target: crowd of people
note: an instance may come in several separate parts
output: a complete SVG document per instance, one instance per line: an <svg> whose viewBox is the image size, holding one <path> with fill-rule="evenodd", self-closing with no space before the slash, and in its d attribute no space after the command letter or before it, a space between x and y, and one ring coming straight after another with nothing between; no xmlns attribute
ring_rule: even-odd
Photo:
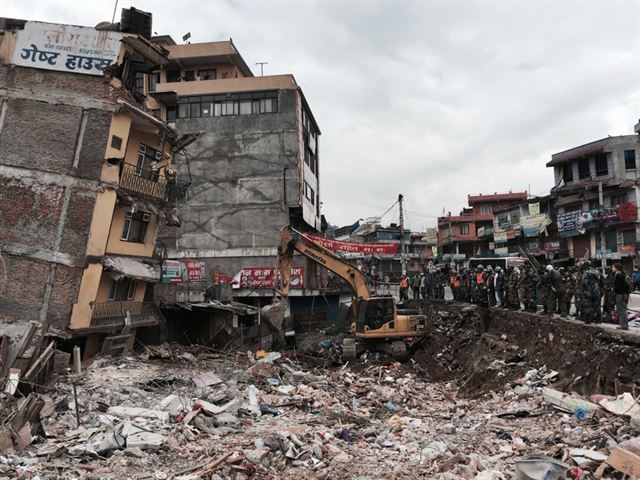
<svg viewBox="0 0 640 480"><path fill-rule="evenodd" d="M479 265L476 269L452 270L448 273L441 269L435 269L422 273L400 277L400 301L409 300L409 292L414 299L445 299L445 285L451 286L454 300L482 305L552 315L556 313L566 319L570 314L587 323L618 323L618 329L628 330L627 307L630 293L640 282L640 273L635 270L631 276L627 275L619 263L606 268L604 275L588 261L573 267L556 269L551 264L539 270L527 262L519 266L509 266L505 268ZM538 312L538 304L542 304L542 310Z"/></svg>

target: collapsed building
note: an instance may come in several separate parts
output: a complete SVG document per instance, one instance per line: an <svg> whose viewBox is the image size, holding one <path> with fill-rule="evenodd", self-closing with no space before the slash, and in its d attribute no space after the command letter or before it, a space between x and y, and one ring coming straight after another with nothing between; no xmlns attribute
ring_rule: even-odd
<svg viewBox="0 0 640 480"><path fill-rule="evenodd" d="M168 51L150 41L151 15L134 9L124 9L120 23L87 27L0 18L0 249L2 274L0 278L0 325L18 332L33 321L48 325L49 332L76 343L83 338L86 356L104 349L121 349L133 344L137 327L157 325L160 315L152 299L152 284L160 280L160 267L155 245L160 223L177 221L174 208L188 186L173 167L173 155L189 141L179 137L171 127L151 114L137 88L142 73L169 62Z"/></svg>

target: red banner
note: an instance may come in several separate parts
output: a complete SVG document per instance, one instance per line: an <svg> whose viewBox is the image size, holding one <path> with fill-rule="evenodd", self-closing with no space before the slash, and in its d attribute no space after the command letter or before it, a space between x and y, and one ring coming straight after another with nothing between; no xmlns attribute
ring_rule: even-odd
<svg viewBox="0 0 640 480"><path fill-rule="evenodd" d="M637 213L637 206L633 203L623 203L618 206L618 217L620 221L627 222L632 221L636 221L638 216Z"/></svg>
<svg viewBox="0 0 640 480"><path fill-rule="evenodd" d="M263 267L249 267L243 269L237 273L232 282L232 288L237 289L268 289L276 287L276 273L275 268ZM290 284L291 288L304 288L304 267L291 267Z"/></svg>
<svg viewBox="0 0 640 480"><path fill-rule="evenodd" d="M622 254L622 253L627 254L632 254L636 252L636 246L634 245L619 245L618 248L618 252Z"/></svg>
<svg viewBox="0 0 640 480"><path fill-rule="evenodd" d="M341 241L310 234L303 235L310 240L321 245L329 250L349 253L372 254L397 254L399 250L399 244L391 243L362 243Z"/></svg>

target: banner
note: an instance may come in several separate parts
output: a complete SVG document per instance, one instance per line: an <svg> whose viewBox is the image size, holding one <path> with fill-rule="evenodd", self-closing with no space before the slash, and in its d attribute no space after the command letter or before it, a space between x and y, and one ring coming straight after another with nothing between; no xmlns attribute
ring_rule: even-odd
<svg viewBox="0 0 640 480"><path fill-rule="evenodd" d="M554 241L550 242L546 242L544 245L544 249L547 251L556 251L560 250L560 242Z"/></svg>
<svg viewBox="0 0 640 480"><path fill-rule="evenodd" d="M529 215L532 216L539 215L540 213L540 203L530 203L529 206Z"/></svg>
<svg viewBox="0 0 640 480"><path fill-rule="evenodd" d="M427 228L426 231L426 239L428 244L433 245L437 244L438 242L438 233L436 228Z"/></svg>
<svg viewBox="0 0 640 480"><path fill-rule="evenodd" d="M304 234L304 237L330 250L349 253L372 254L397 254L399 250L399 244L393 243L363 243L340 241L311 234Z"/></svg>
<svg viewBox="0 0 640 480"><path fill-rule="evenodd" d="M636 246L635 244L633 245L619 245L618 248L618 252L622 254L634 254L636 251Z"/></svg>
<svg viewBox="0 0 640 480"><path fill-rule="evenodd" d="M161 283L181 283L200 282L205 281L205 263L202 261L186 260L182 261L178 260L164 260L162 264L162 272Z"/></svg>
<svg viewBox="0 0 640 480"><path fill-rule="evenodd" d="M99 31L94 28L30 21L25 24L24 29L17 32L16 41L12 63L20 66L76 73L102 76L105 68L116 62L121 46L122 33L111 31Z"/></svg>
<svg viewBox="0 0 640 480"><path fill-rule="evenodd" d="M507 243L507 232L494 232L494 243L498 244L499 243Z"/></svg>
<svg viewBox="0 0 640 480"><path fill-rule="evenodd" d="M557 226L558 232L575 231L582 228L581 211L575 211L571 212L568 212L557 215Z"/></svg>
<svg viewBox="0 0 640 480"><path fill-rule="evenodd" d="M248 267L243 269L235 275L232 284L232 289L270 289L276 287L276 269L272 267ZM304 267L291 267L290 288L304 288Z"/></svg>

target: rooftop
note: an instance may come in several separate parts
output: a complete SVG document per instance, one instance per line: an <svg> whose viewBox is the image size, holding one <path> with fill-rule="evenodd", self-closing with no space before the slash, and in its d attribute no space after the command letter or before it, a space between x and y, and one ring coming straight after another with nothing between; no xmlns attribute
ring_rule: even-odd
<svg viewBox="0 0 640 480"><path fill-rule="evenodd" d="M230 62L237 66L242 73L248 77L253 77L253 73L231 40L225 41L196 43L176 44L170 36L166 35L154 37L156 42L163 45L169 52L169 57L181 65L200 65L208 63Z"/></svg>
<svg viewBox="0 0 640 480"><path fill-rule="evenodd" d="M471 206L476 203L501 202L505 201L526 200L528 196L526 191L522 192L515 192L487 194L472 195L468 195L468 204Z"/></svg>
<svg viewBox="0 0 640 480"><path fill-rule="evenodd" d="M562 151L552 155L552 159L545 166L550 167L557 165L579 158L596 154L604 151L605 148L616 143L636 143L640 142L638 135L623 135L619 136L611 136L604 138Z"/></svg>

